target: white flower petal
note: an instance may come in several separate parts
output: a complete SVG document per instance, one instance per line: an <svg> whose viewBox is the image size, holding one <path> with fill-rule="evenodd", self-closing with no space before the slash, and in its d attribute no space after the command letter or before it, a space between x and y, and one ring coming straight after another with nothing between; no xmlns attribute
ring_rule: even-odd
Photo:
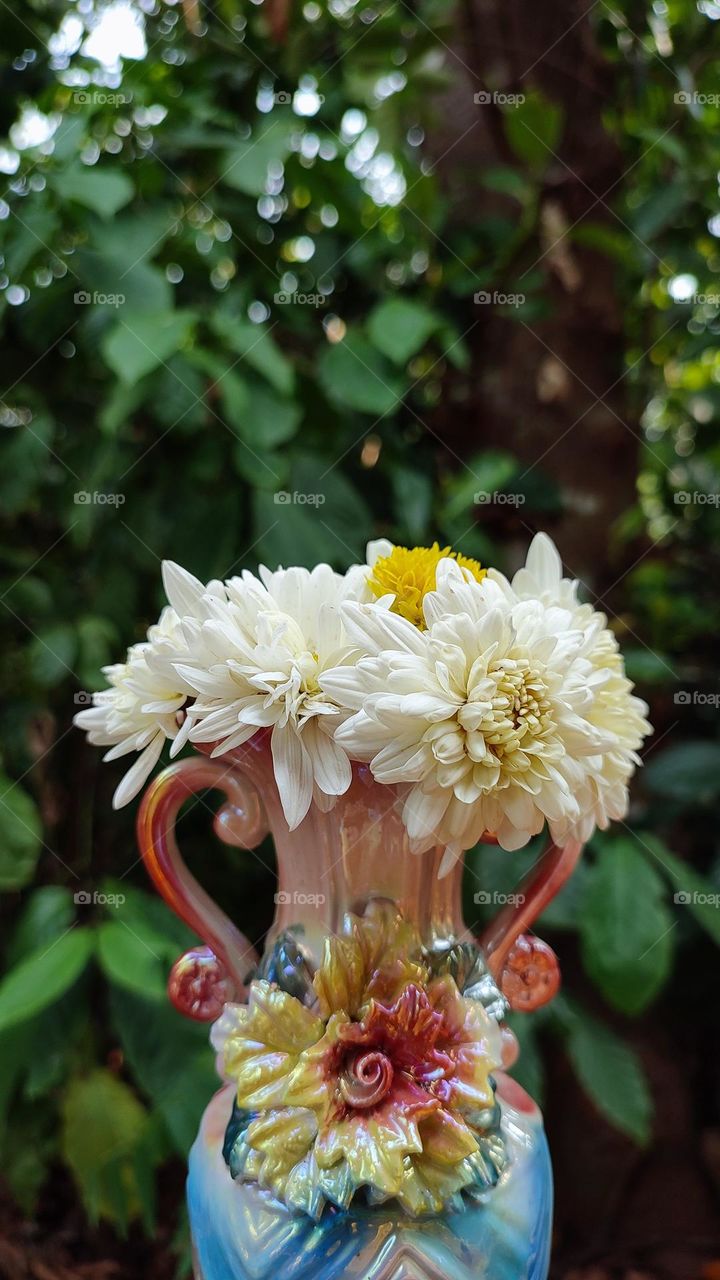
<svg viewBox="0 0 720 1280"><path fill-rule="evenodd" d="M112 803L114 809L119 809L131 801L139 793L159 758L166 738L159 732L153 740L137 758L116 789L114 794Z"/></svg>
<svg viewBox="0 0 720 1280"><path fill-rule="evenodd" d="M312 799L313 781L312 763L299 735L292 726L281 727L277 724L272 731L271 744L275 777L285 817L290 830L294 830L302 821L306 815Z"/></svg>
<svg viewBox="0 0 720 1280"><path fill-rule="evenodd" d="M344 794L350 786L352 779L352 768L346 752L324 732L317 721L310 721L303 731L302 742L311 760L314 780L318 788L328 796L337 796Z"/></svg>
<svg viewBox="0 0 720 1280"><path fill-rule="evenodd" d="M386 539L378 539L368 542L366 550L366 559L368 567L373 567L378 559L384 558L390 555L394 548L394 544Z"/></svg>

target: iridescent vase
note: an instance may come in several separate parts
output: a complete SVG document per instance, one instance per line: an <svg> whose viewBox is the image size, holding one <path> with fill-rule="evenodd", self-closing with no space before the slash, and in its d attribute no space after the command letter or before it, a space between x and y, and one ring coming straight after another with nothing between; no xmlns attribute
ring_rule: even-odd
<svg viewBox="0 0 720 1280"><path fill-rule="evenodd" d="M580 854L580 845L550 846L479 941L465 928L461 911L461 862L440 878L443 848L417 856L411 852L393 788L376 784L366 766L354 766L352 786L328 812L314 804L297 830L288 831L274 778L267 735L261 732L247 745L216 760L200 755L172 765L155 780L144 797L138 820L139 846L152 879L167 903L198 935L203 943L177 961L169 979L169 997L183 1014L210 1022L246 998L250 981L258 976L312 1005L312 983L326 940L341 931L348 912L361 919L371 903L391 903L419 932L426 961L436 973L450 973L459 990L499 1025L503 1069L494 1073L495 1100L489 1151L502 1150L502 1159L486 1161L471 1194L457 1194L441 1212L412 1216L397 1200L376 1204L357 1194L344 1208L328 1202L318 1217L290 1207L257 1181L240 1179L232 1160L238 1127L234 1085L226 1081L208 1105L189 1159L188 1199L196 1280L338 1280L339 1276L362 1280L545 1280L548 1271L552 1213L552 1174L540 1111L508 1073L516 1057L516 1040L502 1021L509 1008L530 1011L554 996L560 979L551 948L526 931L565 881ZM207 789L220 789L226 799L214 820L215 833L227 843L251 850L271 831L277 854L276 913L261 956L209 897L183 864L175 839L175 822L183 802Z"/></svg>

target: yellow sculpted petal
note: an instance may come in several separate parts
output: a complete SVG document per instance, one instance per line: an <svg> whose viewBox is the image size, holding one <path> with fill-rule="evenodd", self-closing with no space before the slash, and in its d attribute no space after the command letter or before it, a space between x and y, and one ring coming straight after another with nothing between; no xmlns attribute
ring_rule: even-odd
<svg viewBox="0 0 720 1280"><path fill-rule="evenodd" d="M223 1053L223 1069L237 1084L238 1104L251 1110L283 1105L288 1078L304 1048L316 1041L323 1033L323 1022L296 999L262 979L252 983L249 1006L237 1014L237 1023L225 1042Z"/></svg>
<svg viewBox="0 0 720 1280"><path fill-rule="evenodd" d="M246 1140L256 1157L252 1162L254 1175L262 1186L270 1187L276 1195L282 1195L288 1178L295 1167L311 1149L317 1133L317 1123L313 1113L299 1108L285 1108L264 1113L249 1125L246 1134Z"/></svg>
<svg viewBox="0 0 720 1280"><path fill-rule="evenodd" d="M386 901L374 900L369 904L364 917L346 914L341 935L326 939L322 963L315 976L314 983L322 1014L327 1017L333 1012L342 1010L354 1018L371 997L391 1001L409 982L424 983L428 972L420 957L420 938L415 926L404 920L394 905Z"/></svg>
<svg viewBox="0 0 720 1280"><path fill-rule="evenodd" d="M345 1119L336 1119L321 1130L315 1145L315 1157L320 1168L329 1168L344 1159L356 1186L366 1185L386 1196L396 1195L402 1183L405 1156L411 1151L419 1151L421 1146L416 1124L394 1115L392 1125L385 1119L373 1119L362 1116L352 1115Z"/></svg>
<svg viewBox="0 0 720 1280"><path fill-rule="evenodd" d="M448 974L431 982L429 993L434 1008L443 1014L445 1025L455 1044L455 1070L452 1080L452 1106L463 1112L479 1111L494 1105L495 1097L491 1079L491 1073L501 1065L502 1054L499 1028L478 1002L468 1000L461 995L453 979Z"/></svg>
<svg viewBox="0 0 720 1280"><path fill-rule="evenodd" d="M475 1135L462 1118L445 1110L438 1110L420 1122L420 1134L422 1145L422 1158L427 1164L441 1166L455 1165L478 1150L478 1145Z"/></svg>
<svg viewBox="0 0 720 1280"><path fill-rule="evenodd" d="M303 1051L297 1060L286 1083L285 1100L287 1105L311 1108L325 1115L331 1105L334 1091L328 1067L328 1059L339 1037L340 1029L349 1022L344 1013L332 1015L321 1039Z"/></svg>
<svg viewBox="0 0 720 1280"><path fill-rule="evenodd" d="M326 1017L342 1009L352 1016L356 1015L363 1001L366 982L366 975L362 953L356 941L336 936L325 939L323 960L314 977L314 986L319 1002L321 1014Z"/></svg>
<svg viewBox="0 0 720 1280"><path fill-rule="evenodd" d="M468 1184L468 1173L463 1161L478 1150L478 1144L470 1129L463 1121L442 1110L421 1121L420 1131L424 1151L406 1163L402 1184L397 1193L400 1203L410 1214L439 1213L447 1204L448 1200Z"/></svg>

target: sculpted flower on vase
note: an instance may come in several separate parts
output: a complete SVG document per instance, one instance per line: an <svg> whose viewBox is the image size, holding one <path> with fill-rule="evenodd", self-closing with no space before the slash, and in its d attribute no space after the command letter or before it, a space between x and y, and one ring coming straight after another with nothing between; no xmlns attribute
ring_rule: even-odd
<svg viewBox="0 0 720 1280"><path fill-rule="evenodd" d="M328 939L314 982L316 1005L311 1008L267 981L253 982L248 1006L229 1006L213 1030L213 1042L220 1051L223 1072L237 1087L237 1104L248 1116L231 1156L231 1168L240 1179L256 1181L290 1206L319 1218L326 1200L344 1209L361 1190L372 1204L394 1198L411 1214L439 1212L465 1190L491 1185L503 1163L502 1139L487 1129L495 1107L491 1072L500 1065L500 1030L479 1003L463 998L451 976L434 977L422 953L417 932L390 904L372 902L363 918L347 916L341 936Z"/></svg>

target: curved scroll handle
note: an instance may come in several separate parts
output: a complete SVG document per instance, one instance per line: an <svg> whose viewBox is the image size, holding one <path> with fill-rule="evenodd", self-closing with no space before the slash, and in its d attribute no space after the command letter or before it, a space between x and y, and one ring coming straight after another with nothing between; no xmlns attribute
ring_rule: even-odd
<svg viewBox="0 0 720 1280"><path fill-rule="evenodd" d="M552 949L540 939L526 932L567 881L576 865L582 850L582 843L571 840L561 848L552 842L521 883L514 903L509 904L501 910L482 935L481 942L490 971L514 1010L528 1012L548 1002L556 994L560 984L559 964Z"/></svg>
<svg viewBox="0 0 720 1280"><path fill-rule="evenodd" d="M156 888L173 911L208 944L188 951L173 965L167 989L174 1006L186 1015L206 1022L219 1016L225 1001L244 998L247 974L259 960L255 948L208 895L184 864L175 839L175 825L181 806L200 791L212 788L224 791L228 801L213 818L214 833L226 843L250 849L260 842L267 830L260 799L252 784L228 765L218 761L190 758L167 767L148 788L140 807L137 823L137 839L143 860Z"/></svg>

